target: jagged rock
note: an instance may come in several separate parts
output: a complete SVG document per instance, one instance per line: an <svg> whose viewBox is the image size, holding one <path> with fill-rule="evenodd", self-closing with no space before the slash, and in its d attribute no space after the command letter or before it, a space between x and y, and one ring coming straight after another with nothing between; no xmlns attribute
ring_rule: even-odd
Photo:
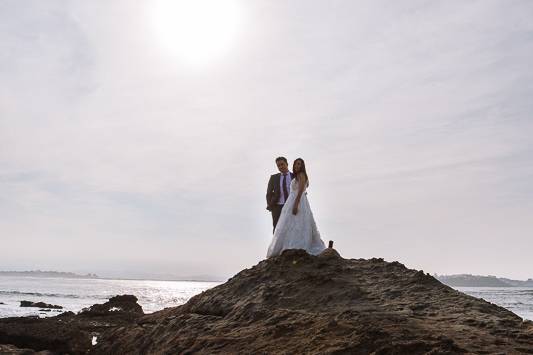
<svg viewBox="0 0 533 355"><path fill-rule="evenodd" d="M35 307L39 308L58 309L63 309L63 307L61 306L49 304L47 304L43 302L34 302L28 301L22 300L24 301L20 301L20 307Z"/></svg>
<svg viewBox="0 0 533 355"><path fill-rule="evenodd" d="M89 315L108 315L117 312L121 312L139 314L141 315L144 314L141 306L137 302L138 298L133 295L121 295L119 296L115 296L109 299L109 301L103 304L96 304L88 308L82 310L81 314L86 316Z"/></svg>
<svg viewBox="0 0 533 355"><path fill-rule="evenodd" d="M287 250L281 255L261 262L252 268L244 270L223 284L195 296L182 306L167 309L141 317L133 324L123 327L111 328L98 338L98 344L91 349L92 354L265 354L276 353L299 354L396 354L533 353L533 326L506 309L456 291L423 272L409 269L397 262L388 263L381 259L344 259L331 251L321 256L312 256L301 250Z"/></svg>
<svg viewBox="0 0 533 355"><path fill-rule="evenodd" d="M95 310L84 312L77 315L69 311L54 317L43 318L35 317L13 317L0 319L0 344L11 344L20 348L28 348L37 351L49 350L61 354L85 354L92 346L93 337L99 337L101 333L110 328L121 327L135 323L135 320L144 314L140 305L136 304L137 297L125 295L113 297L106 304L89 307ZM124 311L110 311L111 307L123 307Z"/></svg>

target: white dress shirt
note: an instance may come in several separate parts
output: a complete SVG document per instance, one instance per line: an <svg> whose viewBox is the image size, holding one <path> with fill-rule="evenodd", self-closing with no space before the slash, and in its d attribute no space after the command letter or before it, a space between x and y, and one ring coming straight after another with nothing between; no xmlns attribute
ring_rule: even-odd
<svg viewBox="0 0 533 355"><path fill-rule="evenodd" d="M282 172L280 175L280 197L278 201L278 205L282 205L285 204L286 200L288 197L289 196L284 196L283 183L284 178L284 174ZM286 176L286 180L287 192L290 193L290 189L291 181L290 172L287 172Z"/></svg>

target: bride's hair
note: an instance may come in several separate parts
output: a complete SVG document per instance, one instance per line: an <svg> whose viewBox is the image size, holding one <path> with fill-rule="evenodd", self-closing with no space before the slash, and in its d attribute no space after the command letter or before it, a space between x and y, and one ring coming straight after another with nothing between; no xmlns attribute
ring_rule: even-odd
<svg viewBox="0 0 533 355"><path fill-rule="evenodd" d="M300 173L304 173L307 180L307 186L309 186L309 178L307 174L304 160L302 158L298 158L294 160L293 167L292 169L296 179L298 180L298 174ZM297 161L300 161L301 163L301 168L299 172L297 174L295 171L295 165Z"/></svg>

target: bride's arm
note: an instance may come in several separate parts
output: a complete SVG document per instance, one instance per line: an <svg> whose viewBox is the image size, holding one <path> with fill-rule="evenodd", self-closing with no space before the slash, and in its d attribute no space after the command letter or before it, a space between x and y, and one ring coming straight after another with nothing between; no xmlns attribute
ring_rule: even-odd
<svg viewBox="0 0 533 355"><path fill-rule="evenodd" d="M307 182L307 180L305 174L299 172L298 177L298 193L294 203L292 212L295 216L298 212L298 208L300 201L302 195L305 189Z"/></svg>

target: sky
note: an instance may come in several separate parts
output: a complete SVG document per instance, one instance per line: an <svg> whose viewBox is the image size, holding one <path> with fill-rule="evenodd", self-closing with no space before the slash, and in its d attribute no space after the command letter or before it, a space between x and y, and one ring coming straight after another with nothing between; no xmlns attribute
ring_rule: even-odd
<svg viewBox="0 0 533 355"><path fill-rule="evenodd" d="M110 277L224 279L264 259L271 236L271 216L265 209L265 193L269 175L277 172L274 160L279 155L305 159L310 181L308 197L323 240L334 240L336 248L345 259L379 257L436 274L466 273L527 279L533 276L533 6L530 0L430 1L314 1L228 0L216 2L120 1L0 0L0 270L49 270L91 272Z"/></svg>

